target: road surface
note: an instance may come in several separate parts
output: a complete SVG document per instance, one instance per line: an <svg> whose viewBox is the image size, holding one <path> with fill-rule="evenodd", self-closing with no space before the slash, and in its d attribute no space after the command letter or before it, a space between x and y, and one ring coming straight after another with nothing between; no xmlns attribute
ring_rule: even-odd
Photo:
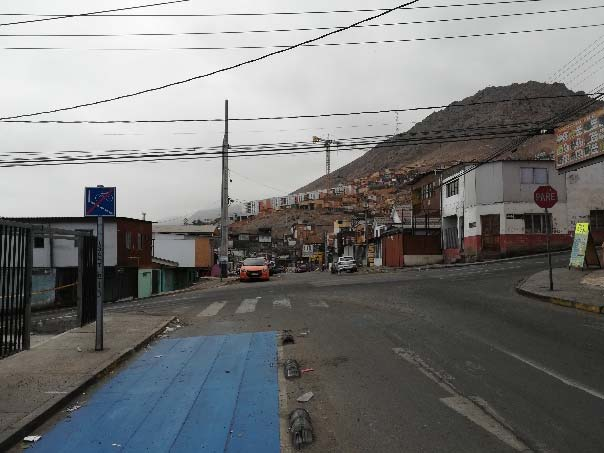
<svg viewBox="0 0 604 453"><path fill-rule="evenodd" d="M328 273L289 274L275 277L268 283L249 283L113 306L110 310L176 314L183 326L169 333L170 339L262 332L272 335L288 328L294 332L296 344L280 347L281 358L296 358L304 368L313 368L299 380L280 381L273 391L281 394L282 416L295 407L307 407L313 419L316 437L308 452L593 452L604 452L604 317L564 308L517 295L514 288L518 280L546 267L545 257L472 266L421 270L414 269L389 273L332 275ZM315 395L308 403L296 403L296 398L309 390ZM568 257L556 256L555 265L564 266ZM282 444L289 445L287 434L281 426Z"/></svg>

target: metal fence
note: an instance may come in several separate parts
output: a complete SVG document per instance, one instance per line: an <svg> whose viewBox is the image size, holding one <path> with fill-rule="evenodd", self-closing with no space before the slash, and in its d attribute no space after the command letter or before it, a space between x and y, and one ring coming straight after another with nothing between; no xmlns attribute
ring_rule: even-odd
<svg viewBox="0 0 604 453"><path fill-rule="evenodd" d="M31 314L31 282L33 255L33 239L31 226L0 220L0 359L25 349L29 349Z"/></svg>

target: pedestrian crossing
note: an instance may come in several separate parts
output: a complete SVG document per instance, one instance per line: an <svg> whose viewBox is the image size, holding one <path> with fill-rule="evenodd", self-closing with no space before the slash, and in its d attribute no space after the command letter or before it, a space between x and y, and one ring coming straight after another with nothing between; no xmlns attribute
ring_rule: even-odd
<svg viewBox="0 0 604 453"><path fill-rule="evenodd" d="M266 307L271 307L276 310L291 310L297 306L290 298L284 297L279 297L272 299L260 297L247 298L236 301L213 301L197 314L196 317L201 318L210 318L218 315L233 314L233 307L237 306L234 311L234 315L241 315L254 313L259 306ZM329 308L329 304L324 301L315 301L308 303L304 303L300 302L298 306L302 306L321 309L325 309Z"/></svg>

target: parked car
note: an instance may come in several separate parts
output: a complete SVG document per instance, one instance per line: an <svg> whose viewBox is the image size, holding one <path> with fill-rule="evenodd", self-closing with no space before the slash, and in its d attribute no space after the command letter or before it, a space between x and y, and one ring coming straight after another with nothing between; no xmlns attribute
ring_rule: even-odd
<svg viewBox="0 0 604 453"><path fill-rule="evenodd" d="M356 262L353 257L347 256L342 256L344 257L339 257L337 262L333 263L331 270L332 273L351 272L355 272L358 270Z"/></svg>
<svg viewBox="0 0 604 453"><path fill-rule="evenodd" d="M268 281L270 277L269 267L264 258L248 258L244 260L239 273L240 281L244 281L259 280Z"/></svg>
<svg viewBox="0 0 604 453"><path fill-rule="evenodd" d="M305 264L301 264L296 267L296 273L301 273L308 272L308 266Z"/></svg>

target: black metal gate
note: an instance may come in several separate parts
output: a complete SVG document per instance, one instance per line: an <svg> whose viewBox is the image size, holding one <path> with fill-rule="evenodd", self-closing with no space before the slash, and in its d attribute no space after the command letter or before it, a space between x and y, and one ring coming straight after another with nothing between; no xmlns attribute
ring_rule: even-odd
<svg viewBox="0 0 604 453"><path fill-rule="evenodd" d="M33 239L31 226L0 220L0 359L25 349L29 349L31 309L31 282L33 254Z"/></svg>
<svg viewBox="0 0 604 453"><path fill-rule="evenodd" d="M96 320L96 249L97 241L95 236L81 236L78 238L80 247L79 252L80 254L79 265L78 299L79 321L81 327Z"/></svg>

